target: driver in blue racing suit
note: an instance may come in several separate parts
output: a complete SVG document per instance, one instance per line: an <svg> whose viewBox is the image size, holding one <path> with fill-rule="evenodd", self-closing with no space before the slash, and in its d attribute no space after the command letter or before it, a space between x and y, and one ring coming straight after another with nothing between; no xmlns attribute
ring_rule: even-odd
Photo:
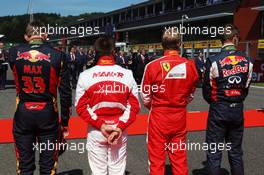
<svg viewBox="0 0 264 175"><path fill-rule="evenodd" d="M218 148L222 143L230 144L230 150L228 150L228 154L232 175L244 175L244 169L242 155L242 143L244 126L243 107L243 102L248 94L248 90L250 85L253 68L253 64L251 58L246 56L244 53L236 49L239 41L239 30L234 25L230 24L225 26L224 39L224 44L220 53L208 58L206 62L206 68L203 86L203 94L204 98L210 105L206 136L206 141L210 148L207 152L207 158L209 169L211 175L219 175L221 174L220 170L222 153ZM215 145L214 148L210 146Z"/></svg>
<svg viewBox="0 0 264 175"><path fill-rule="evenodd" d="M24 175L33 175L36 167L35 164L35 156L36 144L41 144L44 149L40 154L39 166L41 175L52 174L56 174L56 169L60 147L57 147L63 133L64 136L68 135L68 124L70 115L71 99L71 90L68 71L65 56L65 54L43 43L46 37L46 34L40 35L33 30L42 26L42 24L38 22L32 22L27 26L25 38L29 43L17 46L10 49L9 62L14 74L17 92L17 109L14 117L13 132L15 142L17 162L17 174ZM57 88L60 94L61 114L61 120L59 124L59 121L57 102Z"/></svg>

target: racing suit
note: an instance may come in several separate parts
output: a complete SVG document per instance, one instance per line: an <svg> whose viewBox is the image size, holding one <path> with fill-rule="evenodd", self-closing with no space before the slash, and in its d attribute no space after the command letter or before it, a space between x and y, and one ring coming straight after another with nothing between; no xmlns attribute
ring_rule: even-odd
<svg viewBox="0 0 264 175"><path fill-rule="evenodd" d="M208 164L211 175L217 175L221 174L220 172L222 153L218 148L220 144L226 143L226 149L228 150L228 154L232 175L243 175L244 173L242 154L242 142L244 126L243 109L243 102L248 94L248 90L252 76L253 66L251 59L241 52L237 50L234 45L224 45L220 53L212 57L209 57L206 62L206 69L203 86L203 94L204 98L210 105L206 136L206 142L210 145L207 154ZM216 146L211 148L211 144L215 144ZM227 147L230 144L231 149Z"/></svg>
<svg viewBox="0 0 264 175"><path fill-rule="evenodd" d="M148 144L148 154L150 166L150 175L161 175L165 173L165 168L166 152L168 153L172 168L173 175L187 175L188 171L186 154L186 150L182 147L186 140L186 106L191 100L198 81L198 75L194 61L188 60L186 58L180 57L177 51L169 50L171 51L165 51L164 56L147 64L144 74L142 84L142 91L141 95L145 106L150 109L149 119L148 134L147 140Z"/></svg>
<svg viewBox="0 0 264 175"><path fill-rule="evenodd" d="M44 149L40 154L40 159L39 163L40 167L40 174L55 174L56 172L58 150L55 146L59 139L60 131L57 103L57 88L59 88L61 109L61 122L62 126L68 126L69 115L71 104L71 88L70 88L68 71L66 67L65 57L63 53L52 48L39 41L15 47L10 49L9 61L14 75L17 93L17 107L14 118L13 129L17 160L17 173L23 175L33 175L35 168L35 152L37 143L39 147L42 143Z"/></svg>
<svg viewBox="0 0 264 175"><path fill-rule="evenodd" d="M96 175L120 175L124 175L126 164L126 151L127 139L126 128L135 120L137 112L139 112L140 106L138 99L138 92L137 85L130 70L125 69L115 64L114 58L109 56L104 56L99 58L97 65L81 73L77 84L76 95L76 102L75 104L78 115L86 122L90 125L87 141L88 160L93 174ZM102 135L100 128L104 124L119 128L123 131L123 135L119 140L117 145L109 145L106 138Z"/></svg>

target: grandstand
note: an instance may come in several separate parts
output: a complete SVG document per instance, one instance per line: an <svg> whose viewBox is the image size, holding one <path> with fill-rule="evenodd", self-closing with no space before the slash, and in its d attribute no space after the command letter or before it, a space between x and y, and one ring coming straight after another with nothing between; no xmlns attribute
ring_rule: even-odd
<svg viewBox="0 0 264 175"><path fill-rule="evenodd" d="M124 8L115 10L93 18L87 19L81 19L73 23L69 24L69 27L99 27L101 35L104 33L115 36L117 42L125 42L133 49L138 49L143 47L150 50L160 49L161 33L166 26L179 26L181 23L183 26L208 27L218 27L223 26L228 23L234 23L241 29L241 43L240 47L248 53L258 59L264 56L264 40L260 40L264 37L264 31L263 27L264 23L263 2L259 2L262 0L150 0L137 4L133 4ZM183 39L185 51L189 57L193 57L200 51L202 51L209 55L216 52L221 48L220 35L213 37L210 35L199 35L184 35ZM52 41L63 40L68 41L63 43L70 43L78 45L91 45L97 36L93 35L87 35L81 38L77 35L53 36Z"/></svg>

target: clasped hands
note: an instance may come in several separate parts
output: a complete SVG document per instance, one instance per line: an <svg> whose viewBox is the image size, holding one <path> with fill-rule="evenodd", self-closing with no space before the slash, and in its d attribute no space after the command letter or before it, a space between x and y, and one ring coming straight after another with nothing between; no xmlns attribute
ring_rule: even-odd
<svg viewBox="0 0 264 175"><path fill-rule="evenodd" d="M112 145L116 145L117 144L119 139L121 138L122 134L122 130L119 128L115 128L111 126L104 124L101 126L101 131L105 138L106 136L108 144Z"/></svg>

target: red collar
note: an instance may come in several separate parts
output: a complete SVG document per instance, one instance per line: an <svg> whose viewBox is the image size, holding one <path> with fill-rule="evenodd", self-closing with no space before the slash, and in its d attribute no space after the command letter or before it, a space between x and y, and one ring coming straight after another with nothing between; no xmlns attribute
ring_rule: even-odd
<svg viewBox="0 0 264 175"><path fill-rule="evenodd" d="M97 64L98 65L106 66L111 65L115 65L115 61L113 56L101 56L98 61Z"/></svg>
<svg viewBox="0 0 264 175"><path fill-rule="evenodd" d="M176 50L167 50L164 52L164 56L179 56L179 52Z"/></svg>

